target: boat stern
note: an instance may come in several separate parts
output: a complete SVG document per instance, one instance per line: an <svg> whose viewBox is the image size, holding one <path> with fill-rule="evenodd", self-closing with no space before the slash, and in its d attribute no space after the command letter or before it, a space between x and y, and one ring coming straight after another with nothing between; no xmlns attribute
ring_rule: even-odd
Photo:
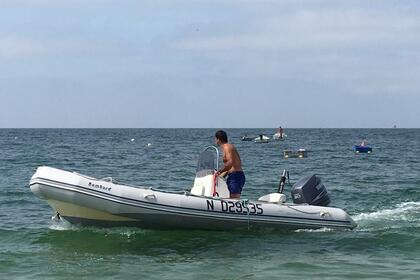
<svg viewBox="0 0 420 280"><path fill-rule="evenodd" d="M335 220L340 222L340 226L338 227L342 227L353 230L353 229L357 227L357 224L352 218L345 210L338 208L331 208L332 218L333 216Z"/></svg>
<svg viewBox="0 0 420 280"><path fill-rule="evenodd" d="M353 230L354 229L357 227L357 223L354 221L350 215L346 213L347 217L347 219L349 222L349 229Z"/></svg>

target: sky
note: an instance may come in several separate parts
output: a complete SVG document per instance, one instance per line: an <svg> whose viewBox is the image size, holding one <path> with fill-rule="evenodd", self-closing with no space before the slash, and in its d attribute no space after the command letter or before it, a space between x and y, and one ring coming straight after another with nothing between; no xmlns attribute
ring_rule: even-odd
<svg viewBox="0 0 420 280"><path fill-rule="evenodd" d="M394 127L420 128L420 1L390 1L244 0L172 0L164 1L88 0L0 0L0 128L212 128L290 127L295 128L388 128Z"/></svg>

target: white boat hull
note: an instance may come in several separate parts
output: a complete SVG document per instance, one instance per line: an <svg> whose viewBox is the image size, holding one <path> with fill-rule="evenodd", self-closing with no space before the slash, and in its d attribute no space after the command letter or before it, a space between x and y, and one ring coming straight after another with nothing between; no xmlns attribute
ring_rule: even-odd
<svg viewBox="0 0 420 280"><path fill-rule="evenodd" d="M164 229L179 228L217 230L270 228L274 229L327 228L353 228L357 225L346 212L339 208L304 205L296 205L281 203L271 203L258 201L222 199L211 197L193 196L189 192L175 193L163 192L145 188L125 186L49 167L39 167L30 182L31 191L40 198L46 200L49 205L65 219L70 222L76 224L102 226L135 226L145 228L160 228Z"/></svg>
<svg viewBox="0 0 420 280"><path fill-rule="evenodd" d="M282 141L286 139L287 135L284 133L281 134L278 132L273 135L273 140Z"/></svg>

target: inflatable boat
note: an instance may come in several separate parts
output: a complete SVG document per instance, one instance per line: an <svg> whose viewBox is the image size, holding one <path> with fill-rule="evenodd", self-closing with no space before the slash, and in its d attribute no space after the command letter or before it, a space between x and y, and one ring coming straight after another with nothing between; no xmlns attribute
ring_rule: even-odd
<svg viewBox="0 0 420 280"><path fill-rule="evenodd" d="M372 153L373 150L372 147L368 146L360 145L355 145L353 148L354 152L357 153Z"/></svg>
<svg viewBox="0 0 420 280"><path fill-rule="evenodd" d="M284 133L283 133L278 132L274 134L272 138L274 139L272 140L282 141L286 139L287 135Z"/></svg>
<svg viewBox="0 0 420 280"><path fill-rule="evenodd" d="M352 229L357 226L350 216L342 209L326 206L330 202L325 187L315 175L304 178L295 184L292 190L293 203L286 203L286 197L282 192L284 187L285 177L283 175L278 192L267 194L255 200L242 199L238 200L228 198L230 195L224 178L216 176L214 171L218 169L219 154L216 147L209 147L202 152L199 158L195 181L192 188L187 191L175 192L160 191L152 188L128 186L115 182L111 178L99 179L46 166L38 167L29 184L31 191L38 197L46 201L53 209L57 219L63 219L74 224L109 227L114 226L135 226L143 228L172 229L193 229L216 230L249 229L296 229L337 228Z"/></svg>
<svg viewBox="0 0 420 280"><path fill-rule="evenodd" d="M270 139L270 138L264 135L260 135L254 139L254 143L269 143Z"/></svg>
<svg viewBox="0 0 420 280"><path fill-rule="evenodd" d="M254 138L246 136L245 134L241 139L241 141L253 141L254 139Z"/></svg>

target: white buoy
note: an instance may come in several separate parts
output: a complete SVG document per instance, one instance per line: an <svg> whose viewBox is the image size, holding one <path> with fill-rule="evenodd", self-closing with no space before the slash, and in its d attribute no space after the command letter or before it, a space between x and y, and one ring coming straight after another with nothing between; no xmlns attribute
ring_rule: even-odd
<svg viewBox="0 0 420 280"><path fill-rule="evenodd" d="M149 143L148 142L147 147L151 147L152 145L153 144Z"/></svg>
<svg viewBox="0 0 420 280"><path fill-rule="evenodd" d="M133 138L129 141L134 142L136 140Z"/></svg>

